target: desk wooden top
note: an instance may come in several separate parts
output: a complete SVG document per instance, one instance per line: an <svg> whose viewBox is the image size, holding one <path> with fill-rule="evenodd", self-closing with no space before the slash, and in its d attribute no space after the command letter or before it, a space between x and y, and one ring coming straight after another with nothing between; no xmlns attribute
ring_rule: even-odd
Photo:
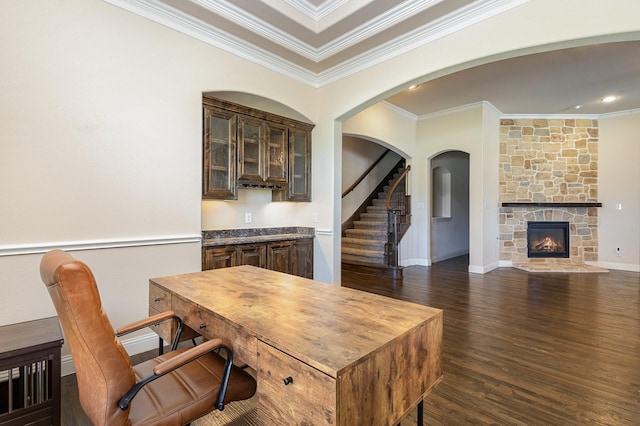
<svg viewBox="0 0 640 426"><path fill-rule="evenodd" d="M442 322L442 311L438 309L268 270L251 266L234 267L151 279L149 284L156 284L175 295L236 325L246 332L333 377L339 377L342 370L357 363L365 357L385 347L411 330L431 321Z"/></svg>

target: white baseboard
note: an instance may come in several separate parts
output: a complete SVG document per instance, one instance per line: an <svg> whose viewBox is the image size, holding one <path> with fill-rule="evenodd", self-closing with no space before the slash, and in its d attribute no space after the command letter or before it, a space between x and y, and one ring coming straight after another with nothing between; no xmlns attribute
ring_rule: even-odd
<svg viewBox="0 0 640 426"><path fill-rule="evenodd" d="M129 355L133 355L158 348L159 339L157 334L152 332L141 336L132 337L128 339L121 339L121 341L126 350ZM61 361L61 375L64 376L75 373L75 368L72 357L71 355L63 355Z"/></svg>
<svg viewBox="0 0 640 426"><path fill-rule="evenodd" d="M590 265L604 268L624 271L635 272L640 272L640 264L626 264L606 262L584 262Z"/></svg>
<svg viewBox="0 0 640 426"><path fill-rule="evenodd" d="M405 267L410 266L418 265L419 266L430 266L431 264L429 260L427 259L405 259L400 262L401 266Z"/></svg>
<svg viewBox="0 0 640 426"><path fill-rule="evenodd" d="M469 265L468 270L468 272L473 273L481 274L485 274L491 271L500 267L500 262L496 261L486 266L474 265Z"/></svg>

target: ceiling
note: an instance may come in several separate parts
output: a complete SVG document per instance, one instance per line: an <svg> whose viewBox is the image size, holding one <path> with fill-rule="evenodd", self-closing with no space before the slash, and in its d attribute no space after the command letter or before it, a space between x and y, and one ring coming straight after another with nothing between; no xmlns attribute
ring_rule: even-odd
<svg viewBox="0 0 640 426"><path fill-rule="evenodd" d="M320 87L520 5L530 0L176 0L105 0L115 5L315 87ZM489 102L503 114L603 114L640 108L640 41L585 46L518 57L482 65L422 83L417 89L403 92L388 98L388 102L418 117L483 101ZM608 105L599 101L608 94L620 96L619 100Z"/></svg>

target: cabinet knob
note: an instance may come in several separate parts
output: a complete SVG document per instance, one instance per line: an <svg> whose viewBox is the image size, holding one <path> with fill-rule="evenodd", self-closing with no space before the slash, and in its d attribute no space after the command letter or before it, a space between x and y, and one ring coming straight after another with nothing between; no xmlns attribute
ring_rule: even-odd
<svg viewBox="0 0 640 426"><path fill-rule="evenodd" d="M199 328L202 329L206 328L208 326L204 323L203 323L199 325Z"/></svg>
<svg viewBox="0 0 640 426"><path fill-rule="evenodd" d="M155 297L154 299L154 303L155 301L156 303L161 301L161 298L159 297Z"/></svg>
<svg viewBox="0 0 640 426"><path fill-rule="evenodd" d="M290 384L293 383L293 378L290 376L284 379L283 380L285 386Z"/></svg>

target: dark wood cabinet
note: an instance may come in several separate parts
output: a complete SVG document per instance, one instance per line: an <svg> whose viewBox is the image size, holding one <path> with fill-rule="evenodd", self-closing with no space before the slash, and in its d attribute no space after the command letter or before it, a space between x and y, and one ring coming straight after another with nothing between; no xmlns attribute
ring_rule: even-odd
<svg viewBox="0 0 640 426"><path fill-rule="evenodd" d="M268 257L269 261L268 264L268 269L289 274L293 274L293 248L295 245L294 241L281 241L277 242L272 242L267 244Z"/></svg>
<svg viewBox="0 0 640 426"><path fill-rule="evenodd" d="M265 165L265 133L266 129L263 121L242 116L240 115L238 129L238 183L242 185L261 185L265 183L264 175Z"/></svg>
<svg viewBox="0 0 640 426"><path fill-rule="evenodd" d="M288 180L288 173L287 166L289 163L288 150L288 127L272 123L267 124L265 148L265 181L276 187L285 187Z"/></svg>
<svg viewBox="0 0 640 426"><path fill-rule="evenodd" d="M287 183L282 190L273 191L272 201L290 201L307 202L311 201L311 128L299 127L301 128L290 128L288 135L289 139L288 143L289 151L288 155L289 161L288 179Z"/></svg>
<svg viewBox="0 0 640 426"><path fill-rule="evenodd" d="M303 238L302 239L266 242L262 243L240 244L202 247L202 270L208 270L243 265L250 265L313 279L313 238Z"/></svg>
<svg viewBox="0 0 640 426"><path fill-rule="evenodd" d="M42 425L60 425L61 371L61 359L60 350L63 342L63 338L57 316L43 319L4 326L0 327L0 395L0 426Z"/></svg>
<svg viewBox="0 0 640 426"><path fill-rule="evenodd" d="M302 239L297 241L297 242L293 248L292 274L306 278L313 279L313 239Z"/></svg>
<svg viewBox="0 0 640 426"><path fill-rule="evenodd" d="M217 269L227 267L232 267L237 265L237 250L235 246L221 246L219 247L209 247L208 250L203 251L203 265L207 265L206 269Z"/></svg>
<svg viewBox="0 0 640 426"><path fill-rule="evenodd" d="M236 246L237 258L237 265L250 265L263 268L267 267L267 252L265 244L247 244L245 245L240 245Z"/></svg>
<svg viewBox="0 0 640 426"><path fill-rule="evenodd" d="M273 190L273 201L310 201L311 149L311 132L313 125L204 95L203 103L203 199L237 199L237 188L264 188Z"/></svg>
<svg viewBox="0 0 640 426"><path fill-rule="evenodd" d="M237 131L237 115L231 112L227 112L204 104L203 109L203 198L224 199L237 199L236 155Z"/></svg>

